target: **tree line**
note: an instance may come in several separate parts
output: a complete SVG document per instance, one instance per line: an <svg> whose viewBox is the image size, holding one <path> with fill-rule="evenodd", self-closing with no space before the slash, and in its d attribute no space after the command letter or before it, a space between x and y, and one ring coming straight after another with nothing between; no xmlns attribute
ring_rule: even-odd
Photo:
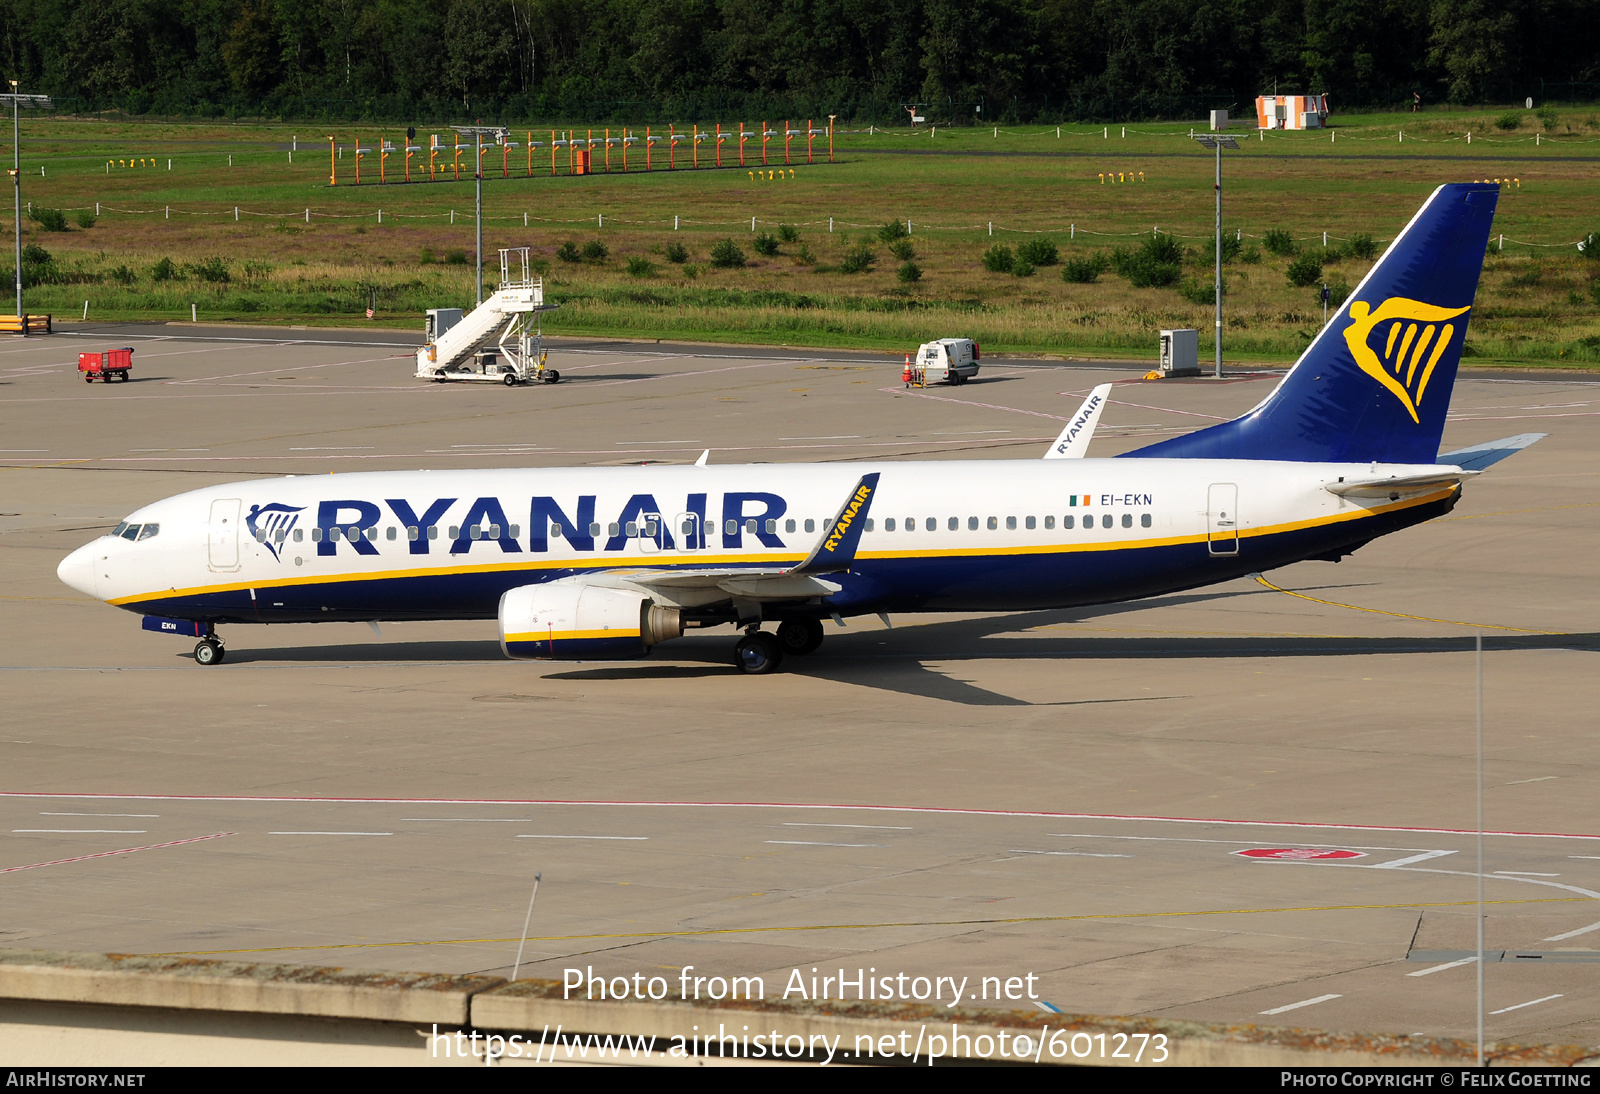
<svg viewBox="0 0 1600 1094"><path fill-rule="evenodd" d="M1409 104L1416 92L1426 104L1518 101L1528 96L1600 99L1600 0L882 0L0 0L0 59L25 90L52 94L68 109L165 113L444 119L642 121L675 113L680 120L835 113L884 125L906 121L904 105L921 103L931 119L961 122L1196 116L1208 105L1244 109L1262 92L1330 93L1334 109Z"/></svg>

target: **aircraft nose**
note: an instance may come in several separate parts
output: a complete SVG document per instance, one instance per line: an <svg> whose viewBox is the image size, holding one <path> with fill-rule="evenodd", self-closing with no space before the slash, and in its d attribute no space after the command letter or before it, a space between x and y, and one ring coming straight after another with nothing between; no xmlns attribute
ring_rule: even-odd
<svg viewBox="0 0 1600 1094"><path fill-rule="evenodd" d="M75 590L98 599L95 568L95 545L91 543L79 548L70 554L59 564L57 573L60 580Z"/></svg>

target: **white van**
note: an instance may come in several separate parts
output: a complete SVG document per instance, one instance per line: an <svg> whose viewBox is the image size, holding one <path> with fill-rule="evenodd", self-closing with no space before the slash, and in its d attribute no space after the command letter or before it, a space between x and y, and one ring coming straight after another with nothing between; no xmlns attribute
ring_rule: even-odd
<svg viewBox="0 0 1600 1094"><path fill-rule="evenodd" d="M920 346L913 363L913 381L923 385L946 381L957 386L979 373L980 346L970 339L943 339Z"/></svg>

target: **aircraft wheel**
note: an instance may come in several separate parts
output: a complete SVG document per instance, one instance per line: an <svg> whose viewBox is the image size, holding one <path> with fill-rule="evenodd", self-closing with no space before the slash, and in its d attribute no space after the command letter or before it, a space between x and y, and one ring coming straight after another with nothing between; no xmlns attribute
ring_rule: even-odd
<svg viewBox="0 0 1600 1094"><path fill-rule="evenodd" d="M734 664L744 673L754 675L773 673L781 663L783 651L777 639L763 631L752 631L743 636L736 645L734 653Z"/></svg>
<svg viewBox="0 0 1600 1094"><path fill-rule="evenodd" d="M515 374L509 372L504 375L503 382L507 387L515 387L517 383L517 379Z"/></svg>
<svg viewBox="0 0 1600 1094"><path fill-rule="evenodd" d="M820 620L787 620L781 623L777 630L777 641L785 654L806 655L815 651L823 643L824 631Z"/></svg>
<svg viewBox="0 0 1600 1094"><path fill-rule="evenodd" d="M221 663L224 658L224 647L213 639L204 639L196 645L193 654L195 661L199 664L205 666Z"/></svg>

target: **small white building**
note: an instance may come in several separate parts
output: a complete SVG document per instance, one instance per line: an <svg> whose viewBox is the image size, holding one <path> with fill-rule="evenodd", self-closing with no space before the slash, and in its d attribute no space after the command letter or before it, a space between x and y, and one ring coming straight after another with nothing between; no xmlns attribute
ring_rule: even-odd
<svg viewBox="0 0 1600 1094"><path fill-rule="evenodd" d="M1315 129L1324 127L1328 117L1327 94L1317 95L1270 95L1258 97L1256 101L1258 128L1290 130Z"/></svg>

